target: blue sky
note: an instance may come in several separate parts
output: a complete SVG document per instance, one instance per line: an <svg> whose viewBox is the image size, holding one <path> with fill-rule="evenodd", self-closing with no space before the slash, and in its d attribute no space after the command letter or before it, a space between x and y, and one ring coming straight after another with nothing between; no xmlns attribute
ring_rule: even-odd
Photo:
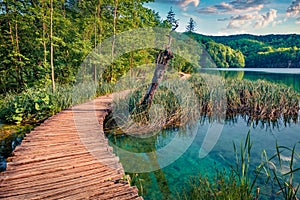
<svg viewBox="0 0 300 200"><path fill-rule="evenodd" d="M272 34L284 34L295 33L300 34L300 0L220 0L157 0L154 2L145 4L145 6L159 12L160 16L165 19L168 11L172 8L176 15L175 18L179 20L179 26L178 31L184 31L188 21L192 17L197 23L196 32L208 35L224 35L241 34L246 33L259 35Z"/></svg>

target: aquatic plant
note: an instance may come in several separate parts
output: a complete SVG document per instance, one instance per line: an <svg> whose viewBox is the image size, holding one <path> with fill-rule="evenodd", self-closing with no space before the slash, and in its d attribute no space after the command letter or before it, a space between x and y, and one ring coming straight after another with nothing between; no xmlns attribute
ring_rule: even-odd
<svg viewBox="0 0 300 200"><path fill-rule="evenodd" d="M249 195L251 195L257 179L259 174L260 168L259 168L255 171L255 175L253 178L252 175L253 171L252 171L250 166L251 162L251 150L253 143L250 138L250 131L248 131L244 144L240 143L240 150L238 153L237 147L235 143L233 143L233 145L235 156L235 166L231 166L231 168L234 173L238 179L238 183L243 187L241 188L245 188L245 192Z"/></svg>
<svg viewBox="0 0 300 200"><path fill-rule="evenodd" d="M252 168L250 167L251 161L251 150L253 143L250 137L250 133L249 131L244 142L240 144L239 152L237 146L234 142L233 146L235 158L235 165L231 165L229 171L224 168L223 171L216 169L216 173L211 180L208 175L200 175L196 177L191 178L190 184L186 187L189 189L184 188L182 194L178 194L178 198L188 200L188 199L203 200L209 199L220 200L228 199L239 200L241 199L246 200L258 199L259 193L259 187L257 187L255 191L254 189L261 168L257 168L255 171L255 177L252 176L253 172Z"/></svg>
<svg viewBox="0 0 300 200"><path fill-rule="evenodd" d="M276 192L276 196L280 196L286 200L296 200L300 199L297 196L299 192L300 184L294 181L294 177L299 177L300 167L295 168L294 164L300 157L299 152L296 152L296 144L291 148L283 146L279 146L277 141L276 144L276 153L272 157L268 159L268 157L265 151L263 151L263 158L265 158L258 167L264 169L264 175L267 179L266 180L266 184L273 185ZM275 196L274 194L271 195Z"/></svg>
<svg viewBox="0 0 300 200"><path fill-rule="evenodd" d="M183 193L178 193L178 199L185 200L205 200L209 199L216 200L222 200L226 199L237 200L253 200L253 195L248 193L248 189L246 185L241 185L237 180L236 176L232 170L229 174L224 170L222 171L216 170L216 175L212 179L207 175L200 175L196 177L191 178L190 183L189 181L188 189L183 189Z"/></svg>
<svg viewBox="0 0 300 200"><path fill-rule="evenodd" d="M250 121L258 120L273 121L283 118L285 122L292 120L297 122L299 109L300 94L291 88L281 84L277 84L262 80L257 81L229 79L224 82L224 86L218 86L223 87L226 92L227 103L226 114L227 119L239 114L250 116ZM213 109L213 106L218 106L218 104L210 101L214 91L210 91L205 80L210 78L202 78L210 75L213 80L215 75L196 74L192 76L190 80L193 83L195 92L199 98L202 114L212 115L217 110L222 110L222 107Z"/></svg>
<svg viewBox="0 0 300 200"><path fill-rule="evenodd" d="M113 132L118 133L128 132L135 133L147 133L163 129L164 128L174 126L182 126L188 123L193 122L199 119L200 114L196 96L192 91L186 90L189 86L187 82L176 80L162 83L154 95L152 106L149 108L140 108L140 103L147 88L147 84L137 89L128 90L123 93L117 94L114 96L113 111L105 120L105 127L109 129L117 129Z"/></svg>
<svg viewBox="0 0 300 200"><path fill-rule="evenodd" d="M193 74L190 78L187 83L177 78L174 82L168 81L162 84L154 96L154 106L147 109L138 107L147 87L146 85L138 87L137 84L125 93L114 99L114 109L118 110L118 114L113 116L119 121L117 129L126 131L123 132L140 132L136 129L142 129L144 133L155 131L155 127L159 129L172 126L181 126L188 122L209 118L209 120L231 119L237 115L247 116L247 120L250 125L253 122L271 123L275 124L278 120L283 118L285 124L291 121L297 122L298 118L300 94L286 86L265 81L231 80L226 81L222 80L218 82L209 80L217 80L221 78L215 75L201 74ZM110 117L107 118L106 128L110 128L116 125ZM187 86L192 86L192 92L187 92ZM122 114L129 112L131 114ZM220 84L215 83L224 83L224 85Z"/></svg>
<svg viewBox="0 0 300 200"><path fill-rule="evenodd" d="M203 175L201 174L196 177L192 177L190 183L184 188L182 193L178 195L178 199L195 199L199 200L210 199L252 199L256 200L261 199L274 199L280 196L282 197L279 199L290 200L298 200L300 183L294 181L294 177L299 177L300 167L296 168L294 164L300 157L299 152L296 152L296 144L291 148L283 146L279 146L276 142L276 154L269 158L265 150L262 153L262 161L257 167L251 166L251 149L253 144L250 138L250 132L248 132L244 144L240 143L240 151L234 143L235 165L231 167L229 174L225 169L221 172L217 169L213 179L210 179L207 174ZM259 179L262 185L258 186L257 181Z"/></svg>

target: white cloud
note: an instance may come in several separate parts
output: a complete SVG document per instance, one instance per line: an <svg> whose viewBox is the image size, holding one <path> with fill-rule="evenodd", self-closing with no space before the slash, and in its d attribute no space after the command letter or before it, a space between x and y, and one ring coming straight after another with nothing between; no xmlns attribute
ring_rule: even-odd
<svg viewBox="0 0 300 200"><path fill-rule="evenodd" d="M300 17L296 19L296 24L300 24Z"/></svg>
<svg viewBox="0 0 300 200"><path fill-rule="evenodd" d="M232 16L229 20L228 26L227 24L227 29L237 29L247 26L251 25L253 18L254 20L255 15L251 14L247 14L245 15L240 15L233 17Z"/></svg>
<svg viewBox="0 0 300 200"><path fill-rule="evenodd" d="M286 12L287 17L293 17L297 16L300 12L300 0L296 0L292 2L292 3L288 8Z"/></svg>
<svg viewBox="0 0 300 200"><path fill-rule="evenodd" d="M273 9L270 9L269 12L265 13L266 14L261 14L257 12L248 13L243 15L239 15L230 17L231 18L218 19L218 21L229 21L226 28L229 29L241 29L258 28L265 27L270 24L272 23L275 26L277 22L275 21L277 17L277 10Z"/></svg>
<svg viewBox="0 0 300 200"><path fill-rule="evenodd" d="M235 1L227 2L222 2L219 4L203 8L199 9L198 10L199 13L204 14L239 14L245 12L256 11L260 11L264 6L264 5L270 3L266 0L233 0Z"/></svg>
<svg viewBox="0 0 300 200"><path fill-rule="evenodd" d="M163 3L168 4L174 4L180 6L184 11L187 10L187 9L191 3L194 7L196 7L200 4L200 0L156 0L155 2Z"/></svg>
<svg viewBox="0 0 300 200"><path fill-rule="evenodd" d="M187 7L189 4L194 4L195 8L196 7L199 5L200 1L201 0L182 0L184 1L180 1L179 5L183 8Z"/></svg>
<svg viewBox="0 0 300 200"><path fill-rule="evenodd" d="M267 26L268 25L272 22L274 22L274 21L277 17L277 10L273 9L269 9L271 10L265 14L267 15L261 15L259 20L255 23L254 28L258 28Z"/></svg>

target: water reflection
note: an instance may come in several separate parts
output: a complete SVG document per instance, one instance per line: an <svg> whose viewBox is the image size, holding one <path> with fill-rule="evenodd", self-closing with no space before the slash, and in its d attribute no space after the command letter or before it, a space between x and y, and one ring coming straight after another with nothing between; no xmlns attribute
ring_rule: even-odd
<svg viewBox="0 0 300 200"><path fill-rule="evenodd" d="M257 80L266 80L275 83L279 83L291 87L297 91L300 92L300 70L298 69L266 69L260 68L262 69L256 69L242 68L240 69L203 69L202 71L206 73L216 74L217 73L221 74L225 79L231 79L240 80L244 79L256 81Z"/></svg>
<svg viewBox="0 0 300 200"><path fill-rule="evenodd" d="M163 168L152 172L144 173L133 173L129 174L133 177L133 182L142 192L144 199L172 199L176 198L182 187L188 183L191 176L197 176L199 173L212 175L215 174L215 169L221 169L225 168L229 169L230 164L235 163L232 142L239 144L245 137L249 129L253 140L252 163L253 170L261 161L261 154L264 149L268 152L268 155L273 155L276 151L276 140L281 145L292 147L298 141L300 141L300 135L298 132L300 129L299 118L295 121L288 121L284 122L282 117L275 122L271 121L251 120L251 118L245 115L236 115L226 121L221 135L218 141L210 153L204 158L199 158L199 150L207 133L207 129L210 127L213 120L208 117L203 117L199 120L197 134L189 148L183 153L181 157L169 165ZM131 136L119 136L110 134L108 135L110 142L119 147L134 152L151 152L144 160L157 160L156 165L160 165L157 159L156 151L162 148L174 139L175 135L180 135L184 141L185 135L185 131L176 128L162 131L148 138L138 138ZM131 161L124 157L116 152L119 156L122 164ZM296 166L300 167L299 158L296 158L295 162ZM299 145L295 152L300 152ZM262 179L257 182L263 184ZM126 165L124 165L125 171L127 171ZM268 189L262 188L265 192Z"/></svg>

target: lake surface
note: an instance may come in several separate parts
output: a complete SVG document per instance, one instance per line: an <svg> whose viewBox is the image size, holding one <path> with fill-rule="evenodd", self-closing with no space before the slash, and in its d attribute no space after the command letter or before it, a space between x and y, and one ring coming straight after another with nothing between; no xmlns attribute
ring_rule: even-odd
<svg viewBox="0 0 300 200"><path fill-rule="evenodd" d="M208 131L214 124L208 120L204 119L195 124L193 128L194 132L192 133L185 128L180 129L164 130L148 137L120 136L116 136L108 135L110 142L124 167L126 172L134 172L130 174L143 195L144 199L175 199L181 191L183 187L188 185L191 177L201 174L206 174L211 177L216 173L216 169L220 170L224 169L228 170L235 162L235 156L233 148L233 141L238 147L241 141L243 143L249 130L253 144L251 158L252 170L261 163L261 154L264 149L270 157L276 153L276 140L281 145L292 148L296 143L300 141L300 130L299 117L297 122L285 123L281 120L274 123L264 123L260 121L249 124L247 117L238 116L223 123L219 137L215 138L215 144L205 157L199 156L199 151L207 135ZM281 73L276 69L276 73L261 69L257 72L252 70L244 71L220 71L223 77L235 79L248 79L252 80L263 79L290 86L300 92L300 71L289 72L285 71ZM188 146L171 162L167 166L164 161L168 156L162 155L163 149L177 139L179 139ZM131 162L135 162L134 165L138 169L145 167L145 162L151 165L161 166L161 169L153 171L149 170L142 173L132 171L133 166ZM125 156L121 153L120 149L135 153L140 153L145 160L142 162L137 162L132 158ZM261 194L264 199L272 199L270 192L271 188L266 187L258 180L261 187ZM283 170L287 170L289 153L283 151ZM295 172L295 183L300 183L300 172ZM298 156L294 161L294 167L300 167L300 159ZM176 153L177 148L173 145L173 152L165 152L171 156ZM300 143L296 147L296 152L300 153ZM181 144L178 144L178 151L182 151ZM157 162L153 165L153 157ZM186 142L193 137L190 143ZM215 73L211 71L207 73ZM276 199L281 199L277 196Z"/></svg>
<svg viewBox="0 0 300 200"><path fill-rule="evenodd" d="M245 69L241 68L239 69L203 69L202 72L210 73L214 74L216 73L227 78L239 79L258 80L260 79L282 84L284 84L293 88L299 92L300 92L300 69L280 69L268 68L270 69L248 68Z"/></svg>

